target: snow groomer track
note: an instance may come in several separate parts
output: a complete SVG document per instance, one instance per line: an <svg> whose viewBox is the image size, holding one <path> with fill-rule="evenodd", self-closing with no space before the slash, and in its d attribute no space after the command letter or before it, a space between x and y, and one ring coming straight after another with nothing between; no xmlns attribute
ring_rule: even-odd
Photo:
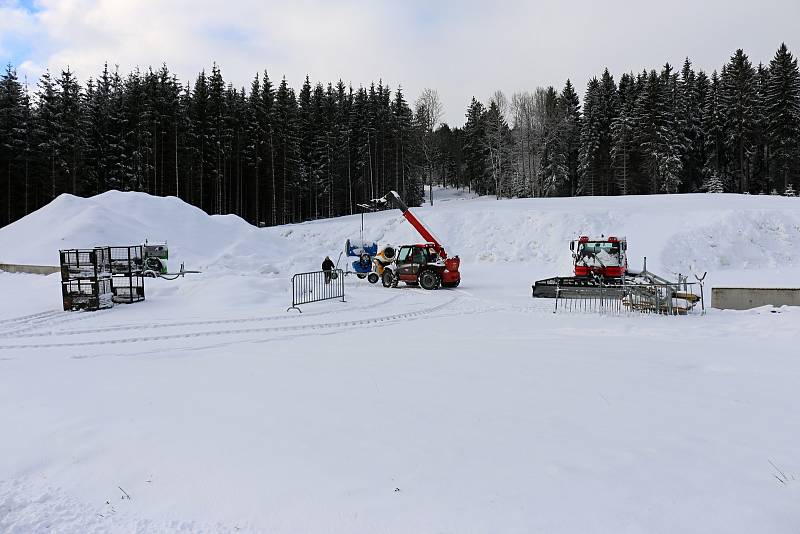
<svg viewBox="0 0 800 534"><path fill-rule="evenodd" d="M199 338L229 336L234 337L251 334L313 334L319 332L330 332L422 318L448 308L461 297L460 293L452 292L444 295L444 299L423 299L443 301L438 303L406 312L333 322L312 322L308 324L293 324L265 327L210 329L206 328L221 325L272 322L285 322L295 323L310 317L319 318L343 313L362 312L368 309L387 310L389 305L395 303L405 291L392 291L393 296L369 306L361 306L351 310L344 309L338 312L328 311L297 315L233 318L227 319L133 324L103 327L65 330L30 331L45 326L58 325L80 319L91 319L95 316L102 316L102 312L73 313L63 318L64 312L55 312L60 321L55 319L38 321L34 324L25 324L29 318L52 317L48 312L7 320L16 324L19 320L24 326L16 330L0 331L0 341L12 341L18 339L55 339L66 338L70 341L53 341L28 343L0 344L0 350L10 351L14 350L138 343L154 343L173 340L187 340ZM135 332L143 334L152 329L175 330L189 330L158 335L135 335L120 337L113 335L118 332ZM72 340L76 337L84 337L89 339Z"/></svg>

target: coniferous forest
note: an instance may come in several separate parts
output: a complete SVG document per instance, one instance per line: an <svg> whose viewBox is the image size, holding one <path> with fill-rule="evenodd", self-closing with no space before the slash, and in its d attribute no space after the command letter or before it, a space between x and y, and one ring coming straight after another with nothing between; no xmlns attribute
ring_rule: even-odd
<svg viewBox="0 0 800 534"><path fill-rule="evenodd" d="M478 193L507 197L529 197L709 192L794 195L800 181L800 71L792 53L783 44L768 64L755 65L741 49L711 75L693 68L688 58L678 70L667 63L659 70L624 73L617 79L607 70L586 84L582 97L569 79L560 90L550 86L507 96L498 91L485 103L473 98L467 107L464 127L441 124L442 104L435 90L426 89L410 103L402 90L378 83L356 89L342 82L320 83L307 79L297 91L284 79L275 84L266 72L256 75L247 89L225 83L219 66L199 74L193 83L183 83L165 67L123 74L107 66L82 84L68 68L56 77L47 72L29 88L10 65L0 76L0 226L13 222L64 193L89 196L113 189L174 195L212 214L234 213L254 224L274 225L359 212L358 204L395 188L412 206L421 203L425 184L467 187Z"/></svg>

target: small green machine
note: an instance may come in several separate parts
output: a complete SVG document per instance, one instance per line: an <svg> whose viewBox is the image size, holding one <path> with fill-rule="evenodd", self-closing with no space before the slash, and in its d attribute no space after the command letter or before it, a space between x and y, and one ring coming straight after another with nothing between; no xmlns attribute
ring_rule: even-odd
<svg viewBox="0 0 800 534"><path fill-rule="evenodd" d="M169 256L167 244L150 244L146 242L143 248L143 253L144 275L153 278L163 275L168 274L167 261Z"/></svg>

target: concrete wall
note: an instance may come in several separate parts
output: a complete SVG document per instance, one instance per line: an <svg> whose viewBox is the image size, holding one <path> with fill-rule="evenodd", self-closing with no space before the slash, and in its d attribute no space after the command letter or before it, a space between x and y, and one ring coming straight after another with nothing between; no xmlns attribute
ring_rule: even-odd
<svg viewBox="0 0 800 534"><path fill-rule="evenodd" d="M779 306L800 306L800 288L723 288L713 287L712 292L712 308L721 309L744 310L768 305Z"/></svg>
<svg viewBox="0 0 800 534"><path fill-rule="evenodd" d="M43 275L47 275L60 272L60 266L23 265L19 264L6 264L0 263L0 271L3 271L11 273L22 273Z"/></svg>

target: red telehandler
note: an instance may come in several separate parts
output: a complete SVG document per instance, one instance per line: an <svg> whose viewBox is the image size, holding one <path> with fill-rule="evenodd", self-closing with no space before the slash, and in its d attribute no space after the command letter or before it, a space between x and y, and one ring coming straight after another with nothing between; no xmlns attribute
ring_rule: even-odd
<svg viewBox="0 0 800 534"><path fill-rule="evenodd" d="M398 249L396 258L392 264L384 268L382 275L382 282L385 287L396 287L400 281L404 282L408 285L418 285L427 290L432 290L441 287L450 288L458 286L461 278L459 270L460 260L458 256L449 257L442 244L422 223L409 209L397 192L391 191L387 196L371 201L374 206L393 206L401 210L404 217L417 231L426 242L421 244L403 245Z"/></svg>

